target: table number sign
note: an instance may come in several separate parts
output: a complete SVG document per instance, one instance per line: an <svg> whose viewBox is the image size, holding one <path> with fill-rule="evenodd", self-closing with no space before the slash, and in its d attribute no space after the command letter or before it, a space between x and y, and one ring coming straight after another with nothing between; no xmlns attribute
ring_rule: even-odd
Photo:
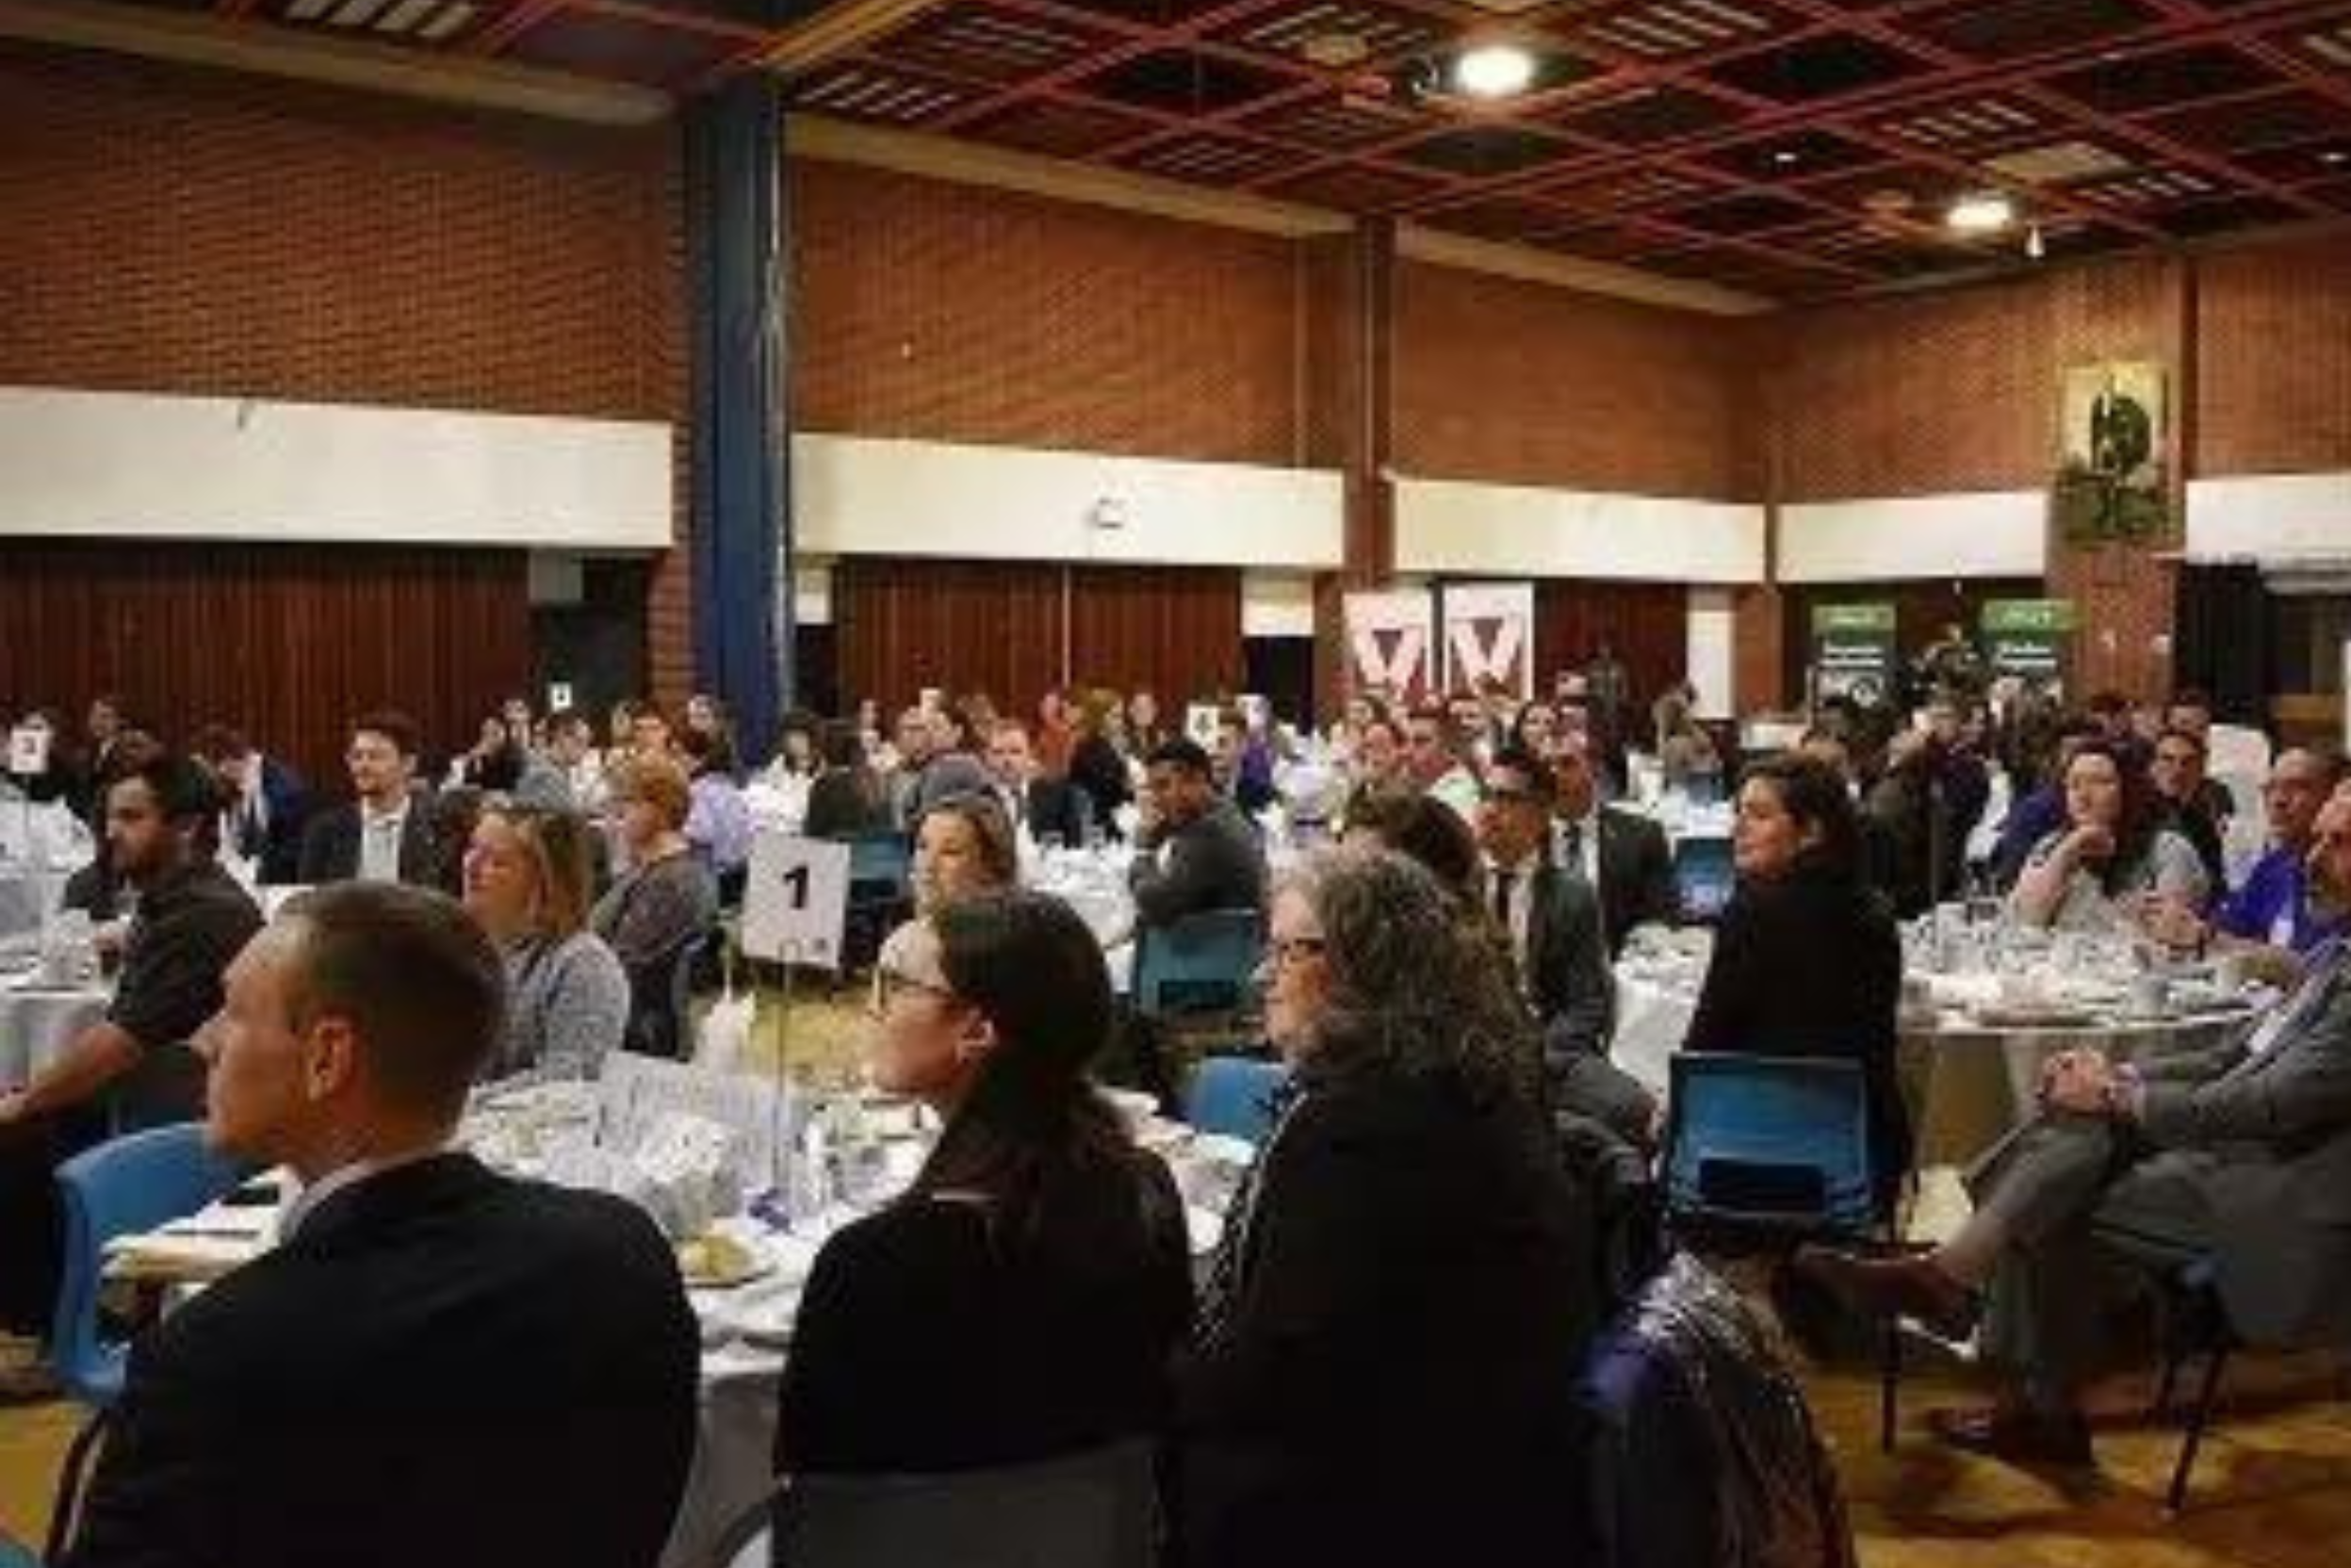
<svg viewBox="0 0 2351 1568"><path fill-rule="evenodd" d="M756 835L748 871L741 944L743 953L757 958L837 970L841 965L851 854L847 845L766 829Z"/></svg>
<svg viewBox="0 0 2351 1568"><path fill-rule="evenodd" d="M51 736L45 725L26 725L14 727L8 735L7 772L21 776L35 776L47 773Z"/></svg>

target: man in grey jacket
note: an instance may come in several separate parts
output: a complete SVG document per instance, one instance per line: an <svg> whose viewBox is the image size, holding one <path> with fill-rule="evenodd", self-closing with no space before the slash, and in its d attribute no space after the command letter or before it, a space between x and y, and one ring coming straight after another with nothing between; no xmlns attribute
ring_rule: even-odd
<svg viewBox="0 0 2351 1568"><path fill-rule="evenodd" d="M2047 1064L2041 1085L2042 1114L1991 1151L1970 1175L1976 1211L1952 1239L1919 1258L1872 1261L1826 1250L1804 1254L1799 1266L1865 1314L1914 1315L1951 1331L1969 1327L1983 1289L1986 1349L2017 1375L2017 1385L1991 1411L1944 1413L1935 1425L1948 1442L2016 1460L2087 1463L2091 1449L2075 1394L2095 1366L2111 1284L2209 1260L2232 1327L2253 1343L2284 1347L2351 1342L2351 960L2340 937L2309 955L2299 985L2244 1043L2219 1053L2120 1064L2094 1051L2066 1052ZM2338 791L2319 816L2308 859L2309 894L2324 914L2351 914L2351 790Z"/></svg>
<svg viewBox="0 0 2351 1568"><path fill-rule="evenodd" d="M1162 743L1148 757L1145 800L1129 880L1140 925L1167 926L1188 915L1213 910L1260 907L1264 897L1266 866L1255 828L1216 787L1211 759L1200 743L1179 737Z"/></svg>

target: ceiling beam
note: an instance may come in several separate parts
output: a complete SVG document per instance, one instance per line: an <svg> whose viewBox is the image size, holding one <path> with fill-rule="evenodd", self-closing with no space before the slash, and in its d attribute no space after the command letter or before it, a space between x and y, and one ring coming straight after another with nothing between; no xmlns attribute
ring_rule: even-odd
<svg viewBox="0 0 2351 1568"><path fill-rule="evenodd" d="M845 0L825 8L808 21L789 27L760 52L761 64L788 74L801 73L860 48L943 7L947 0Z"/></svg>
<svg viewBox="0 0 2351 1568"><path fill-rule="evenodd" d="M409 47L319 36L302 31L89 0L0 0L0 38L69 48L90 49L591 125L629 128L658 122L671 115L674 100L654 89L607 82L530 67L431 54Z"/></svg>

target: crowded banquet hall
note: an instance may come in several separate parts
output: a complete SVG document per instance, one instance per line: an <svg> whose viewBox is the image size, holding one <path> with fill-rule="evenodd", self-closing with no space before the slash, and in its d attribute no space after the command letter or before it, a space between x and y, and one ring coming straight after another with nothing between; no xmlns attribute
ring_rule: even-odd
<svg viewBox="0 0 2351 1568"><path fill-rule="evenodd" d="M2343 1568L2351 1537L2351 0L0 0L0 1568Z"/></svg>

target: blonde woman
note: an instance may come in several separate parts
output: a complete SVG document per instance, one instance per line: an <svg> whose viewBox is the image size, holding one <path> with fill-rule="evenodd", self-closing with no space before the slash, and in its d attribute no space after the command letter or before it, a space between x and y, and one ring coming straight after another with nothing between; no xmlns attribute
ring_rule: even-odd
<svg viewBox="0 0 2351 1568"><path fill-rule="evenodd" d="M587 928L592 887L588 828L577 814L502 803L484 809L472 833L464 867L464 903L500 950L508 979L508 1009L503 1041L489 1075L498 1078L533 1070L559 1076L596 1076L604 1059L623 1039L629 1015L629 988L621 963L605 941Z"/></svg>

